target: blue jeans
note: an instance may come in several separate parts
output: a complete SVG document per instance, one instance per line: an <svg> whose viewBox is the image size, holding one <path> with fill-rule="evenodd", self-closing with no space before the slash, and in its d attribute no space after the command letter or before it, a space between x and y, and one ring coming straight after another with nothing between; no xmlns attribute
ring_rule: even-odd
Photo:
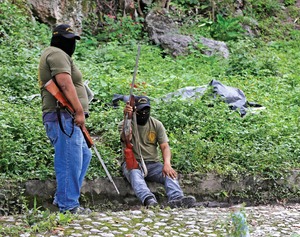
<svg viewBox="0 0 300 237"><path fill-rule="evenodd" d="M177 199L183 197L183 192L181 188L177 179L172 179L167 176L163 178L162 168L163 170L163 163L157 162L145 163L148 171L148 175L144 179L143 173L141 169L137 169L127 170L125 161L122 165L122 170L124 175L127 179L131 185L137 198L144 204L145 199L149 197L156 199L154 194L150 190L147 185L146 181L154 182L163 184L169 201Z"/></svg>
<svg viewBox="0 0 300 237"><path fill-rule="evenodd" d="M61 119L64 129L67 134L72 134L71 138L63 133L57 121L44 122L47 135L54 147L55 152L54 159L54 167L56 175L56 181L57 185L56 189L55 200L61 213L79 206L80 190L92 156L91 151L88 147L80 128L73 123L72 118L66 118L62 115Z"/></svg>

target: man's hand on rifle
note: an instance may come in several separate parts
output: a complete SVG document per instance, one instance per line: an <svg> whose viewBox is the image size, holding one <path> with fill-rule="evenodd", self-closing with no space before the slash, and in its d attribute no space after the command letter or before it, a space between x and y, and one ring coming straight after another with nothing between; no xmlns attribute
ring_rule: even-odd
<svg viewBox="0 0 300 237"><path fill-rule="evenodd" d="M125 116L128 112L129 113L133 112L133 109L131 105L130 106L130 101L128 101L127 100L126 105L124 109L124 114Z"/></svg>
<svg viewBox="0 0 300 237"><path fill-rule="evenodd" d="M83 111L81 112L75 112L74 122L77 126L82 127L80 126L84 126L85 122L85 115Z"/></svg>
<svg viewBox="0 0 300 237"><path fill-rule="evenodd" d="M130 124L127 122L131 120L125 120L124 118L123 129L121 136L122 141L131 141L132 137L132 131L131 122L130 123ZM133 108L130 106L130 102L129 101L126 104L125 108L124 106L124 115L125 117L127 113L128 115L128 116L127 119L128 119L128 117L133 117L131 116L133 115L129 116L133 112Z"/></svg>

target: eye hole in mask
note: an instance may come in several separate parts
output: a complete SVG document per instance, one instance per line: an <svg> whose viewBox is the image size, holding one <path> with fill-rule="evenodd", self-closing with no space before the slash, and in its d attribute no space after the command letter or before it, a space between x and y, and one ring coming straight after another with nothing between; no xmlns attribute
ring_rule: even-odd
<svg viewBox="0 0 300 237"><path fill-rule="evenodd" d="M136 113L139 117L140 114L141 116L145 115L149 115L150 113L150 108L148 108L141 110L137 110Z"/></svg>
<svg viewBox="0 0 300 237"><path fill-rule="evenodd" d="M137 123L139 125L145 125L147 122L150 116L150 108L146 108L142 110L138 110L136 111Z"/></svg>

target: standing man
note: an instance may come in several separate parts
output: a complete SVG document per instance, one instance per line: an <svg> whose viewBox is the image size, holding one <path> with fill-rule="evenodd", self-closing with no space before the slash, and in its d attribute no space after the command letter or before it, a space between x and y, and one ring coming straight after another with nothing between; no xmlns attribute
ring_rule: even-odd
<svg viewBox="0 0 300 237"><path fill-rule="evenodd" d="M123 156L122 170L124 175L130 183L136 196L141 202L146 207L158 205L155 195L150 190L147 185L146 181L149 181L163 184L168 198L168 204L171 208L178 207L192 207L196 201L193 196L184 196L183 192L179 184L177 172L171 167L171 153L168 142L169 142L164 126L160 121L150 116L150 101L148 97L144 96L135 96L135 108L132 108L128 101L124 109L124 113L136 113L136 122L133 115L132 132L129 139L133 145L133 153L139 165L139 168L127 168L124 151ZM124 141L126 140L123 130L124 120L119 124L118 128L121 135L121 142L124 149L125 147ZM160 148L163 160L163 164L160 160L158 151L158 147ZM145 166L143 166L142 158L144 160ZM147 173L146 177L143 176Z"/></svg>
<svg viewBox="0 0 300 237"><path fill-rule="evenodd" d="M60 212L64 213L68 211L74 214L89 214L91 210L80 207L79 199L80 197L80 190L90 162L92 154L88 147L80 128L81 126L85 126L85 118L88 117L88 100L87 93L82 80L82 75L71 58L76 48L76 40L80 40L80 37L74 33L70 26L66 24L60 24L53 31L50 47L47 47L41 55L38 72L39 74L39 82L41 91L43 118L43 122L47 135L51 142L55 150L54 161L54 166L56 177L56 191L53 203L59 207ZM57 107L57 100L43 87L51 78L60 89L75 111L74 119L62 108Z"/></svg>

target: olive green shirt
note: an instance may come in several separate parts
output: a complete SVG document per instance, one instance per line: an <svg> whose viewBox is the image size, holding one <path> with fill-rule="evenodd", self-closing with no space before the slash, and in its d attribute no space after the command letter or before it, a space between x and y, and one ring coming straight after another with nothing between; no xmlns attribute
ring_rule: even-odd
<svg viewBox="0 0 300 237"><path fill-rule="evenodd" d="M140 140L138 141L134 135L135 133L135 126L132 126L132 138L133 150L135 158L139 161L140 157L138 151L138 145L140 145L141 151L142 156L145 162L152 161L159 162L161 156L158 152L158 146L163 143L169 142L165 129L162 123L158 120L150 116L146 124L143 126L138 125L138 132ZM122 133L123 121L119 123L118 128L121 135ZM125 144L126 143L122 142L122 147L125 148ZM124 161L124 153L122 157Z"/></svg>
<svg viewBox="0 0 300 237"><path fill-rule="evenodd" d="M86 91L82 79L82 74L75 65L71 57L62 50L56 47L49 46L51 47L46 48L42 54L40 60L38 72L39 74L39 83L41 91L42 103L42 112L56 112L56 100L43 86L51 79L56 75L60 73L68 73L71 77L77 93L77 95L82 105L84 112L88 113L88 99Z"/></svg>

